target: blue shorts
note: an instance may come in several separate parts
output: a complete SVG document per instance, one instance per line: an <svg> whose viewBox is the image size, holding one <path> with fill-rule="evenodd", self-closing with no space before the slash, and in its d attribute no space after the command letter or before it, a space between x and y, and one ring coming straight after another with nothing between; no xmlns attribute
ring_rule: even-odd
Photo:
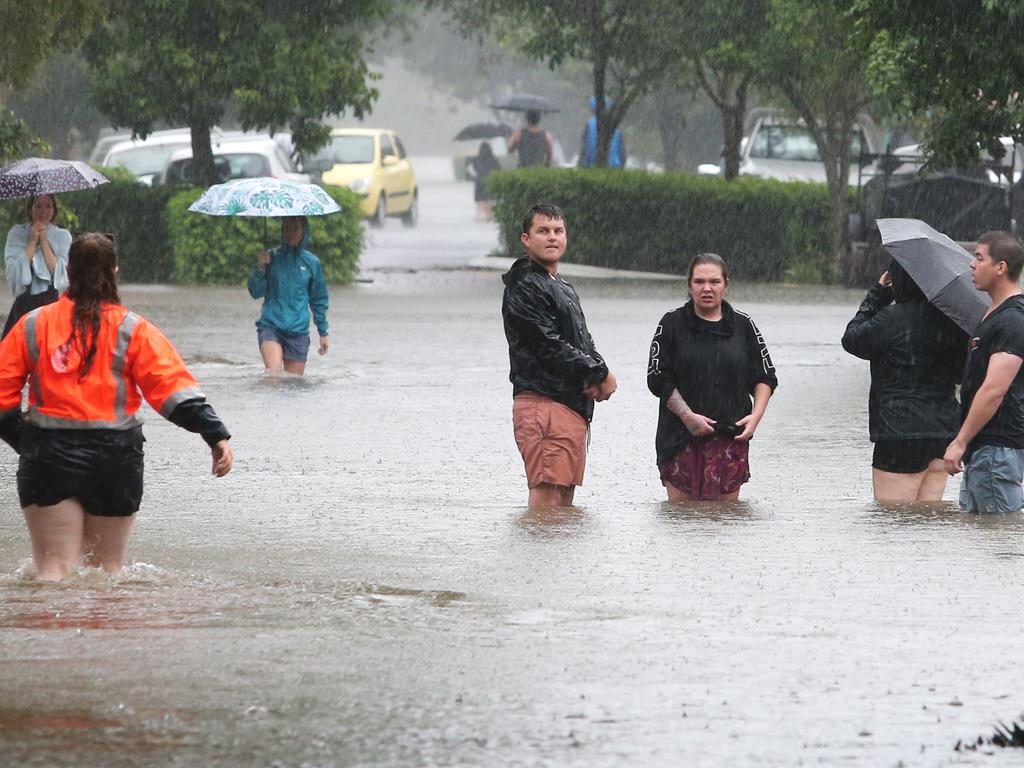
<svg viewBox="0 0 1024 768"><path fill-rule="evenodd" d="M1024 504L1024 492L1021 487L1024 476L1024 449L984 445L975 449L969 462L965 463L959 498L960 506L969 512L991 514L1019 512Z"/></svg>
<svg viewBox="0 0 1024 768"><path fill-rule="evenodd" d="M258 340L261 347L264 342L274 342L281 346L284 360L306 363L310 342L309 334L288 334L268 326L262 326L258 329Z"/></svg>

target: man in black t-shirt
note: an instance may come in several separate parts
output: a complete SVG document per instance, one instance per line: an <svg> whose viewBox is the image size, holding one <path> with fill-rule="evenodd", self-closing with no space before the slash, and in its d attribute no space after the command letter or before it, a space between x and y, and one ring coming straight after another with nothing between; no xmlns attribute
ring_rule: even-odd
<svg viewBox="0 0 1024 768"><path fill-rule="evenodd" d="M1010 232L988 232L979 238L971 266L972 278L977 289L987 292L993 302L971 340L961 388L962 426L943 457L949 474L965 471L960 493L960 503L967 511L985 513L1018 512L1024 505L1022 482L1024 477L1024 298L1021 294L1019 282L1024 260L1024 244Z"/></svg>

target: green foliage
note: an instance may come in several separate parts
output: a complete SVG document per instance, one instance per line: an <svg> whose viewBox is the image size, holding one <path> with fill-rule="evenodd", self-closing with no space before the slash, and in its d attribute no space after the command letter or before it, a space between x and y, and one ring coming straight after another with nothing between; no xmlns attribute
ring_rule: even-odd
<svg viewBox="0 0 1024 768"><path fill-rule="evenodd" d="M80 51L53 55L43 63L30 86L14 92L6 104L27 123L33 132L53 146L53 156L61 158L73 158L79 145L92 145L106 121L89 100L88 93L90 83L87 65Z"/></svg>
<svg viewBox="0 0 1024 768"><path fill-rule="evenodd" d="M824 263L829 252L829 198L824 185L740 178L733 181L678 173L654 174L609 170L528 169L493 173L488 179L488 189L495 199L495 213L508 254L517 256L522 250L519 239L522 216L536 202L552 202L565 210L569 235L568 261L600 266L682 274L691 258L699 252L714 251L725 258L733 275L747 280L779 280L795 265Z"/></svg>
<svg viewBox="0 0 1024 768"><path fill-rule="evenodd" d="M0 107L0 166L17 159L31 156L44 155L49 152L49 144L34 135L28 125L10 111Z"/></svg>
<svg viewBox="0 0 1024 768"><path fill-rule="evenodd" d="M126 184L139 184L137 178L133 172L123 165L112 166L95 165L94 168L105 176L110 182Z"/></svg>
<svg viewBox="0 0 1024 768"><path fill-rule="evenodd" d="M74 231L98 231L113 234L118 248L120 279L125 283L237 284L246 278L254 255L264 247L264 220L207 216L186 211L203 190L164 186L151 187L132 180L114 181L94 189L60 195L58 225ZM311 250L321 259L329 283L348 283L354 279L363 240L363 227L356 194L347 189L326 188L343 209L341 213L311 218ZM11 225L25 221L25 199L0 202L0 232L5 235ZM266 231L272 245L280 239L276 221L271 220Z"/></svg>
<svg viewBox="0 0 1024 768"><path fill-rule="evenodd" d="M279 222L273 219L234 217L215 217L189 212L188 208L202 193L202 189L187 189L175 193L167 205L167 220L176 282L190 284L213 284L236 285L246 280L252 268L257 253L280 242ZM308 249L320 258L328 283L350 283L356 277L358 258L363 242L363 226L358 195L345 188L325 187L326 191L341 205L343 212L320 217L310 217L311 240Z"/></svg>
<svg viewBox="0 0 1024 768"><path fill-rule="evenodd" d="M933 0L925 6L900 0L852 0L854 13L872 39L869 75L872 86L906 119L927 115L929 119L923 149L930 158L930 167L969 167L977 163L982 148L998 158L1004 154L998 137L1011 136L1019 143L1024 142L1024 100L1021 96L1021 84L1024 80L1024 60L1020 42L1024 37L1024 8L1018 0L986 0L982 2L963 2L959 0Z"/></svg>
<svg viewBox="0 0 1024 768"><path fill-rule="evenodd" d="M0 84L17 88L26 85L31 79L39 65L57 49L74 46L99 12L103 0L51 0L41 3L18 0L5 0L0 6Z"/></svg>
<svg viewBox="0 0 1024 768"><path fill-rule="evenodd" d="M202 135L219 122L231 104L244 128L291 129L299 150L310 155L327 141L328 133L318 122L325 115L352 111L358 118L369 110L378 93L367 84L372 78L363 59L363 30L356 25L368 19L381 17L388 6L386 0L304 0L303 4L276 0L204 0L200 2L169 2L165 0L106 0L111 8L106 21L85 41L84 50L93 72L93 100L114 124L147 136L160 121L173 125L186 125ZM199 163L203 145L193 147ZM206 176L213 178L212 158Z"/></svg>
<svg viewBox="0 0 1024 768"><path fill-rule="evenodd" d="M574 59L589 64L592 74L592 93L597 104L598 134L597 165L606 166L613 134L632 104L659 84L677 49L675 21L679 12L677 0L430 0L434 4L446 8L464 32L471 35L489 31L498 34L500 40L535 58L546 61L553 70ZM609 108L604 108L606 97L611 99Z"/></svg>
<svg viewBox="0 0 1024 768"><path fill-rule="evenodd" d="M68 228L81 231L99 231L114 235L118 253L120 277L121 281L143 283L170 282L175 279L170 247L166 213L171 191L164 187L151 187L137 182L132 178L127 181L115 180L94 189L60 195L61 212L72 211L77 215L77 225Z"/></svg>

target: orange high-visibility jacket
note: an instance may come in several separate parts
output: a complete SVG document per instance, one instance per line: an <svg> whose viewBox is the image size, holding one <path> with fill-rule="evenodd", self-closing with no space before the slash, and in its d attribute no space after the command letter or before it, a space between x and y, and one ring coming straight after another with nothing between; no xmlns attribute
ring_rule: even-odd
<svg viewBox="0 0 1024 768"><path fill-rule="evenodd" d="M130 429L143 423L137 415L143 397L162 416L167 417L180 403L204 396L176 350L162 333L145 319L120 305L104 304L101 308L101 320L95 355L88 375L81 381L79 344L68 345L72 330L73 301L64 295L56 302L32 311L19 321L0 346L0 414L20 407L22 387L30 377L28 421L42 428Z"/></svg>

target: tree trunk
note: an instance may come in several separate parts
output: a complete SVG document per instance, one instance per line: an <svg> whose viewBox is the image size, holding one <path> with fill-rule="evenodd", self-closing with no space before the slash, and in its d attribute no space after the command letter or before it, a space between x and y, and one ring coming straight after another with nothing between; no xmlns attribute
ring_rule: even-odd
<svg viewBox="0 0 1024 768"><path fill-rule="evenodd" d="M680 158L682 151L683 128L686 124L685 117L678 115L672 110L657 109L657 125L661 141L663 154L663 163L665 171L678 171L681 166Z"/></svg>
<svg viewBox="0 0 1024 768"><path fill-rule="evenodd" d="M703 61L698 57L692 60L701 86L721 113L723 126L723 155L722 159L723 175L727 180L736 178L739 174L744 123L747 107L749 82L752 77L748 74L714 70L709 65L710 77ZM734 77L740 77L739 84L733 87Z"/></svg>
<svg viewBox="0 0 1024 768"><path fill-rule="evenodd" d="M215 168L210 135L210 126L192 124L190 128L192 148L192 182L197 186L210 186L219 182Z"/></svg>
<svg viewBox="0 0 1024 768"><path fill-rule="evenodd" d="M606 92L606 78L607 60L599 54L594 56L594 84L595 112L597 127L597 151L595 165L602 168L607 167L610 152L611 134L608 129L610 124L605 106Z"/></svg>
<svg viewBox="0 0 1024 768"><path fill-rule="evenodd" d="M741 149L746 109L746 96L745 88L741 98L738 93L735 103L726 105L721 111L723 122L724 141L723 150L723 177L728 180L735 179L739 174L739 168L741 160Z"/></svg>
<svg viewBox="0 0 1024 768"><path fill-rule="evenodd" d="M849 247L848 223L849 215L849 138L852 126L840 129L840 135L827 136L819 149L825 166L831 213L830 228L830 246L835 265L841 266Z"/></svg>

